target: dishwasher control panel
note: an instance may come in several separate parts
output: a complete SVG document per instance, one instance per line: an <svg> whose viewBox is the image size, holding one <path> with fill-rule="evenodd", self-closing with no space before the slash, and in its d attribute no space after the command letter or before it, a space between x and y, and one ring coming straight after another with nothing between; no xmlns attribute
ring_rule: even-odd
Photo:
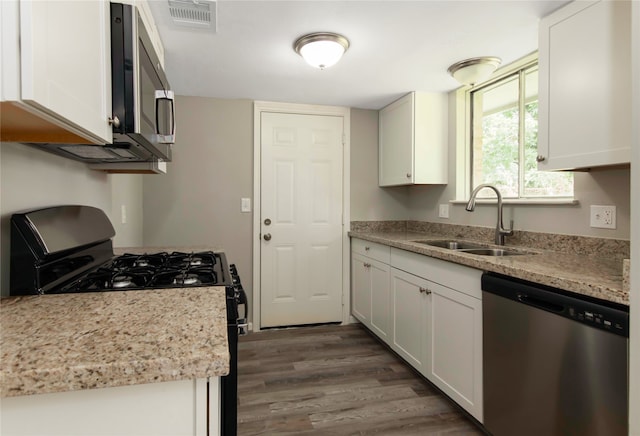
<svg viewBox="0 0 640 436"><path fill-rule="evenodd" d="M626 324L623 320L615 319L617 317L609 317L604 313L592 310L587 310L571 306L568 308L569 316L574 319L588 324L591 323L595 326L605 330L609 330L623 334L627 328Z"/></svg>

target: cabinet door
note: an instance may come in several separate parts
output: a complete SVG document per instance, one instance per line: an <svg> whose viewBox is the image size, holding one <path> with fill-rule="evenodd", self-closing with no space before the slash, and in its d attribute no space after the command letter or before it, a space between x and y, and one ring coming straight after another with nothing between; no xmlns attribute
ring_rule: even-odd
<svg viewBox="0 0 640 436"><path fill-rule="evenodd" d="M391 277L392 307L393 334L391 347L412 366L420 371L424 370L427 349L426 344L427 335L425 330L429 324L429 305L426 293L429 282L423 279L394 268L391 268Z"/></svg>
<svg viewBox="0 0 640 436"><path fill-rule="evenodd" d="M352 277L351 296L352 294L351 308L352 314L360 321L367 326L371 327L371 281L370 260L365 257L355 253L352 253L351 273Z"/></svg>
<svg viewBox="0 0 640 436"><path fill-rule="evenodd" d="M428 288L431 299L431 322L425 330L428 335L427 343L430 360L426 362L424 374L428 379L481 422L483 421L482 398L482 308L481 300L434 283L429 283Z"/></svg>
<svg viewBox="0 0 640 436"><path fill-rule="evenodd" d="M630 9L631 1L606 1L572 3L543 19L540 26L539 57L539 127L538 148L539 158L545 158L537 164L539 170L573 169L630 163L631 125L631 73L630 60L631 52Z"/></svg>
<svg viewBox="0 0 640 436"><path fill-rule="evenodd" d="M212 377L207 390L207 379L197 379L82 390L2 398L0 433L4 435L45 435L49 436L88 435L153 436L191 435L199 436L220 434L220 384L218 378Z"/></svg>
<svg viewBox="0 0 640 436"><path fill-rule="evenodd" d="M21 75L21 101L30 107L54 118L91 143L102 144L112 142L112 130L107 121L111 114L110 25L109 2L104 0L94 1L32 1L20 0Z"/></svg>
<svg viewBox="0 0 640 436"><path fill-rule="evenodd" d="M390 266L384 263L373 260L370 261L371 297L371 307L370 328L375 334L386 342L389 342L391 319L390 310L391 304L390 281Z"/></svg>
<svg viewBox="0 0 640 436"><path fill-rule="evenodd" d="M411 93L380 110L379 115L379 186L405 185L413 183L414 137L414 94Z"/></svg>

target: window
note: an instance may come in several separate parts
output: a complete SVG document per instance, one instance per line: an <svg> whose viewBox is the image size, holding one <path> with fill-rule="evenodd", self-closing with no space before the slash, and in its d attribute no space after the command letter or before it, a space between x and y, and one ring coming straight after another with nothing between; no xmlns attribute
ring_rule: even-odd
<svg viewBox="0 0 640 436"><path fill-rule="evenodd" d="M482 183L493 183L501 192L504 198L519 199L551 199L573 197L573 172L543 172L537 170L538 102L538 70L537 61L533 61L492 81L484 83L468 90L468 98L470 110L470 148L471 154L470 189ZM478 196L495 197L494 193L489 190L481 190Z"/></svg>

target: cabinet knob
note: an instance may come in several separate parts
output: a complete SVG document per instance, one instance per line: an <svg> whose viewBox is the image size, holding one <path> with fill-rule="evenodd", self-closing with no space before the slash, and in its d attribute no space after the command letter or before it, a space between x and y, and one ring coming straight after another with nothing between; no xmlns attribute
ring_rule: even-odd
<svg viewBox="0 0 640 436"><path fill-rule="evenodd" d="M120 127L121 122L117 116L113 116L115 117L110 117L108 118L108 122L111 126L112 125L117 128Z"/></svg>
<svg viewBox="0 0 640 436"><path fill-rule="evenodd" d="M369 251L370 249L370 247L369 246L365 246L365 251Z"/></svg>
<svg viewBox="0 0 640 436"><path fill-rule="evenodd" d="M426 288L422 287L419 288L420 293L426 293L424 294L428 295L432 294L432 291Z"/></svg>
<svg viewBox="0 0 640 436"><path fill-rule="evenodd" d="M536 161L538 162L542 162L546 160L546 157L541 155L539 155L536 157Z"/></svg>
<svg viewBox="0 0 640 436"><path fill-rule="evenodd" d="M411 173L407 173L406 176L407 178L411 178Z"/></svg>

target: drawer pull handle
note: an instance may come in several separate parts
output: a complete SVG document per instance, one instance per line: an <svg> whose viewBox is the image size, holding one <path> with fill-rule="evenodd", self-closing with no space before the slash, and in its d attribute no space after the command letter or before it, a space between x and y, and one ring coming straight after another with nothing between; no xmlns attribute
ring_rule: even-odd
<svg viewBox="0 0 640 436"><path fill-rule="evenodd" d="M366 268L370 268L371 266L372 265L368 263L364 263L364 267Z"/></svg>
<svg viewBox="0 0 640 436"><path fill-rule="evenodd" d="M426 288L422 287L419 288L420 293L426 293L424 294L428 295L432 294L432 291Z"/></svg>
<svg viewBox="0 0 640 436"><path fill-rule="evenodd" d="M370 249L370 247L369 246L365 246L365 251L369 251Z"/></svg>

